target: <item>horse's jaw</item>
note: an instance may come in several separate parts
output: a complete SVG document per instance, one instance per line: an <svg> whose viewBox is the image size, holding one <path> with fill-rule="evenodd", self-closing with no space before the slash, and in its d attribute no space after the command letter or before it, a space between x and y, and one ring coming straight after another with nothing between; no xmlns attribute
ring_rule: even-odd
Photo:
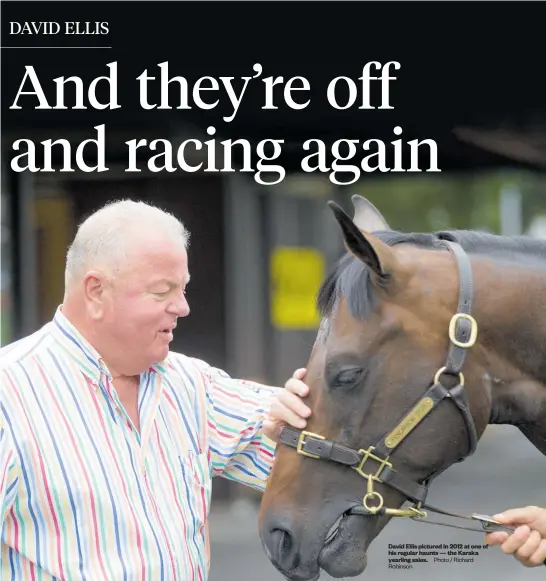
<svg viewBox="0 0 546 581"><path fill-rule="evenodd" d="M546 424L544 420L546 413L546 386L541 382L531 379L502 379L486 374L486 378L489 382L492 396L491 414L489 423L499 425L511 425L517 427L524 435L542 454L546 455Z"/></svg>
<svg viewBox="0 0 546 581"><path fill-rule="evenodd" d="M534 423L543 419L546 408L546 388L543 384L531 379L505 379L491 378L491 384L492 402L490 423L499 424L507 424L517 426L524 424Z"/></svg>

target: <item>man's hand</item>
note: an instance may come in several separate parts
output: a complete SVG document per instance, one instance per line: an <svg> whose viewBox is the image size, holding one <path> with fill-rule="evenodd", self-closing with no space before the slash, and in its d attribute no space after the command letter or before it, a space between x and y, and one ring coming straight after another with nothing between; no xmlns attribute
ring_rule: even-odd
<svg viewBox="0 0 546 581"><path fill-rule="evenodd" d="M293 377L286 382L284 389L280 389L278 395L276 395L272 402L269 414L269 418L264 423L264 433L272 440L277 442L282 428L287 424L298 429L304 429L307 423L306 419L311 414L311 410L304 404L301 398L305 397L309 393L309 388L302 380L306 373L306 369L302 368L295 371Z"/></svg>
<svg viewBox="0 0 546 581"><path fill-rule="evenodd" d="M490 545L499 545L504 553L513 555L521 563L527 567L535 567L543 564L546 559L546 509L534 506L507 510L500 514L494 515L493 518L505 524L516 526L516 530L510 534L506 532L495 532L486 534L485 542Z"/></svg>

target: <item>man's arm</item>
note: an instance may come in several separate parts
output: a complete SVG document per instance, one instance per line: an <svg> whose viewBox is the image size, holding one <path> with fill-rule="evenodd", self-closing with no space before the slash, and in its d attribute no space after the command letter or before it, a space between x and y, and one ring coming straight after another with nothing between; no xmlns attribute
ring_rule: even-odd
<svg viewBox="0 0 546 581"><path fill-rule="evenodd" d="M264 434L263 425L267 418L274 396L283 388L263 385L251 381L234 379L221 370L199 362L202 370L206 377L207 393L207 414L209 441L213 473L263 491L274 460L275 443Z"/></svg>

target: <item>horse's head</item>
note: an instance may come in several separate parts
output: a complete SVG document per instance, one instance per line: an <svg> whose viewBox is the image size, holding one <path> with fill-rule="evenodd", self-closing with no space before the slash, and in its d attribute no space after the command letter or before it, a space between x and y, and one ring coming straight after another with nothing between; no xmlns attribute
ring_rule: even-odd
<svg viewBox="0 0 546 581"><path fill-rule="evenodd" d="M450 252L449 244L433 234L406 236L390 230L382 215L365 199L354 196L355 214L353 221L335 204L329 203L342 230L347 252L320 290L318 302L323 318L307 367L306 383L311 387L307 403L313 412L304 433L285 428L261 507L259 525L264 548L275 566L291 581L305 581L318 578L320 567L335 577L359 575L365 568L367 547L407 499L417 505L423 500L429 480L471 453L489 421L491 408L490 393L471 347L475 341L476 322L470 316L452 318L457 312L467 312L485 299L474 288L475 276L465 253Z"/></svg>

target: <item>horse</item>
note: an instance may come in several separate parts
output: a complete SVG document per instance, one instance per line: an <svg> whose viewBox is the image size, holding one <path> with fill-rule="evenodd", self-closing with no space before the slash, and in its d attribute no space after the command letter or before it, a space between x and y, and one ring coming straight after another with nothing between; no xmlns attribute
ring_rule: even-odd
<svg viewBox="0 0 546 581"><path fill-rule="evenodd" d="M258 516L259 537L270 562L290 581L316 581L322 569L335 578L360 575L366 568L368 547L393 517L427 519L427 509L452 514L426 504L426 494L434 478L473 453L488 424L509 424L517 427L540 452L546 452L546 242L525 236L508 237L472 230L449 230L431 233L403 233L392 229L377 208L363 197L353 196L353 220L335 201L327 202L342 230L345 252L323 282L316 299L321 318L304 377L310 391L305 401L312 411L305 430L283 427L277 444L276 457L263 495ZM409 500L414 506L401 508Z"/></svg>

